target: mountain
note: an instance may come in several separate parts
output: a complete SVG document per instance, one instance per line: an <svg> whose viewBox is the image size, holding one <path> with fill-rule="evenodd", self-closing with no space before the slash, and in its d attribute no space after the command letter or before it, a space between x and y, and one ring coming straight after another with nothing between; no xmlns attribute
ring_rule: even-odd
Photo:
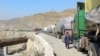
<svg viewBox="0 0 100 56"><path fill-rule="evenodd" d="M65 10L61 12L51 11L43 13L39 13L34 15L28 16L26 16L22 18L15 18L10 20L0 21L0 25L4 24L2 25L5 26L7 28L15 28L13 29L18 28L18 29L23 28L29 28L27 29L31 28L34 28L43 27L53 24L55 24L59 19L68 17L73 16L74 16L74 14L76 10L74 9L67 9L69 10Z"/></svg>

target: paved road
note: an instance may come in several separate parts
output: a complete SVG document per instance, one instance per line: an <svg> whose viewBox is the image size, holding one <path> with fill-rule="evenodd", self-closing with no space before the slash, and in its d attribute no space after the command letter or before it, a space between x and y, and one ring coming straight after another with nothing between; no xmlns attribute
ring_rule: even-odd
<svg viewBox="0 0 100 56"><path fill-rule="evenodd" d="M48 35L41 33L39 34L37 34L43 37L51 46L54 50L54 51L56 54L56 56L86 56L88 55L84 54L83 53L78 51L74 48L73 47L71 44L72 49L71 47L71 49L67 49L64 44L61 40L54 37L52 37Z"/></svg>

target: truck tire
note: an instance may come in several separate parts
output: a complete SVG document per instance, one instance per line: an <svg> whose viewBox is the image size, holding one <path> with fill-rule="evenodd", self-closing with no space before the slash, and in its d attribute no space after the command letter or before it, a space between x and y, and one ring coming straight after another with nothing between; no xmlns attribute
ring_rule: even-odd
<svg viewBox="0 0 100 56"><path fill-rule="evenodd" d="M77 40L76 44L76 48L79 52L79 42Z"/></svg>
<svg viewBox="0 0 100 56"><path fill-rule="evenodd" d="M75 44L75 40L73 40L73 44L74 48L76 48Z"/></svg>
<svg viewBox="0 0 100 56"><path fill-rule="evenodd" d="M57 34L56 37L56 38L61 39L62 35L61 34Z"/></svg>
<svg viewBox="0 0 100 56"><path fill-rule="evenodd" d="M76 45L78 45L76 47L78 51L81 51L82 50L80 46L80 41L77 41Z"/></svg>
<svg viewBox="0 0 100 56"><path fill-rule="evenodd" d="M54 33L55 38L57 38L57 33Z"/></svg>
<svg viewBox="0 0 100 56"><path fill-rule="evenodd" d="M98 51L98 56L100 56L100 47Z"/></svg>
<svg viewBox="0 0 100 56"><path fill-rule="evenodd" d="M88 52L88 56L98 56L98 50L96 49L99 49L96 43L91 43L89 46Z"/></svg>
<svg viewBox="0 0 100 56"><path fill-rule="evenodd" d="M59 34L57 34L57 38L59 38Z"/></svg>
<svg viewBox="0 0 100 56"><path fill-rule="evenodd" d="M81 45L79 40L78 45L78 51L82 51L82 48L79 46Z"/></svg>
<svg viewBox="0 0 100 56"><path fill-rule="evenodd" d="M59 35L59 39L61 39L62 35L60 33Z"/></svg>
<svg viewBox="0 0 100 56"><path fill-rule="evenodd" d="M74 46L78 51L78 41L75 40L74 42Z"/></svg>

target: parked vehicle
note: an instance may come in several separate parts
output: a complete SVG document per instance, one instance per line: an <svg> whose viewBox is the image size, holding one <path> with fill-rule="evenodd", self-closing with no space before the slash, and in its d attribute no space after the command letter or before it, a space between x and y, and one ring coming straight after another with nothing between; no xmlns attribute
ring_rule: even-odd
<svg viewBox="0 0 100 56"><path fill-rule="evenodd" d="M56 32L55 35L57 38L61 39L62 35L64 35L65 31L66 31L70 32L70 36L72 32L71 26L71 22L73 19L73 17L67 17L69 18L60 19L56 24L55 30L54 31Z"/></svg>
<svg viewBox="0 0 100 56"><path fill-rule="evenodd" d="M99 1L95 0L88 0L90 1L86 0L85 0L85 4L81 2L78 2L77 5L77 11L75 15L74 20L72 23L72 28L73 34L72 32L73 36L73 43L75 48L76 46L77 50L83 50L83 49L87 51L88 51L88 56L100 56L100 16L97 15L100 15L99 11L100 13L100 6L98 6L100 3L100 1L98 0ZM94 6L92 7L88 7L90 6ZM88 3L89 2L90 2L92 3ZM97 9L92 9L95 8ZM87 5L89 4L89 6Z"/></svg>
<svg viewBox="0 0 100 56"><path fill-rule="evenodd" d="M49 25L47 29L47 31L50 35L54 34L54 31L55 25Z"/></svg>
<svg viewBox="0 0 100 56"><path fill-rule="evenodd" d="M73 39L74 37L73 42L74 46L78 49L80 48L80 40L83 35L84 37L85 27L85 22L86 18L85 20L85 14L84 3L78 2L77 5L78 8L76 9L78 9L75 15L73 23L74 24L72 28L74 29L72 29L73 31Z"/></svg>

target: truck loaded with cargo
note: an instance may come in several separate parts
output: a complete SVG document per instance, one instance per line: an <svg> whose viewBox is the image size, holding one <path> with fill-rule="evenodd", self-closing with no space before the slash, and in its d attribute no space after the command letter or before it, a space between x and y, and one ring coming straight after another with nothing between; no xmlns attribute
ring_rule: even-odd
<svg viewBox="0 0 100 56"><path fill-rule="evenodd" d="M72 34L71 23L72 19L73 21L73 17L69 17L67 18L63 18L59 20L56 24L56 26L54 30L55 32L55 37L59 38L60 40L61 38L64 34L66 30L67 31L71 34L70 35Z"/></svg>
<svg viewBox="0 0 100 56"><path fill-rule="evenodd" d="M53 35L54 33L54 31L55 25L50 25L47 27L47 31L49 35Z"/></svg>
<svg viewBox="0 0 100 56"><path fill-rule="evenodd" d="M100 3L100 0L85 0L85 4L81 2L78 2L77 5L77 11L75 15L74 20L72 23L72 27L73 37L73 39L74 37L73 42L75 48L76 46L77 50L86 50L88 52L88 56L100 56L100 5L99 7Z"/></svg>

